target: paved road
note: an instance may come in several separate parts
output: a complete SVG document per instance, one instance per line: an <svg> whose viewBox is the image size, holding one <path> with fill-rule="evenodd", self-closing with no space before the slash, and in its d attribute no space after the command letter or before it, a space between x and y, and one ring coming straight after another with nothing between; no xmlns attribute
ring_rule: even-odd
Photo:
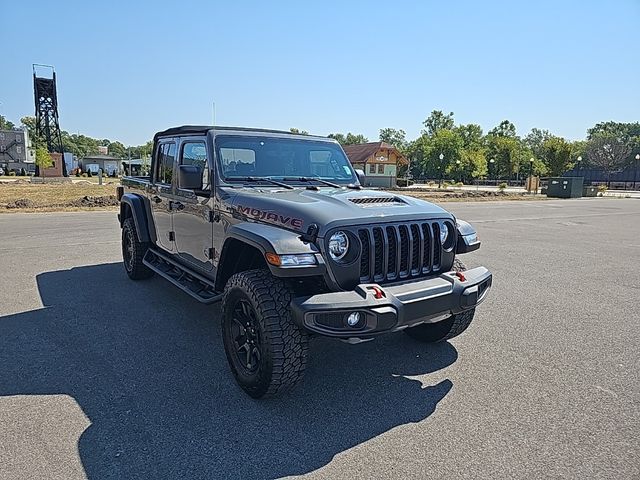
<svg viewBox="0 0 640 480"><path fill-rule="evenodd" d="M239 391L227 369L220 337L218 308L203 307L159 278L134 284L127 279L119 262L119 231L112 213L24 214L0 215L0 478L230 478L244 479L307 475L312 478L637 478L640 474L640 311L640 201L607 198L563 201L447 204L459 217L475 222L485 246L467 257L467 264L484 264L495 272L495 286L469 331L453 341L429 348L399 334L355 347L319 338L313 343L306 382L289 397L254 402Z"/></svg>

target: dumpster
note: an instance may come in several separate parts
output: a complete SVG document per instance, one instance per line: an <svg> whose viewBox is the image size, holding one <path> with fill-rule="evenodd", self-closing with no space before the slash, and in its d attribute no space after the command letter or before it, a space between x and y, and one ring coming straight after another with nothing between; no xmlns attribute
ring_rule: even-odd
<svg viewBox="0 0 640 480"><path fill-rule="evenodd" d="M595 186L588 185L583 187L583 190L582 195L585 197L596 197L598 192L598 188L599 187Z"/></svg>
<svg viewBox="0 0 640 480"><path fill-rule="evenodd" d="M556 177L548 179L546 193L548 197L561 198L581 198L583 191L583 177Z"/></svg>

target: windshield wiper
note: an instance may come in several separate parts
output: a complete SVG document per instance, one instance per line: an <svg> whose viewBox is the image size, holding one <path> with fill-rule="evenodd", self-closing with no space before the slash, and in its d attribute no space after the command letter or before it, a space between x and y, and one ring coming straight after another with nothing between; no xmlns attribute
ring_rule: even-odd
<svg viewBox="0 0 640 480"><path fill-rule="evenodd" d="M341 188L341 185L328 181L315 177L307 177L301 176L303 177L286 177L281 180L286 181L293 181L308 182L315 181L324 185L329 186L335 188Z"/></svg>
<svg viewBox="0 0 640 480"><path fill-rule="evenodd" d="M253 177L255 176L238 177L232 176L234 177L227 177L227 179L234 180L238 180L255 183L258 182L266 182L278 186L288 189L291 189L295 188L290 185L280 182L271 179L267 177Z"/></svg>

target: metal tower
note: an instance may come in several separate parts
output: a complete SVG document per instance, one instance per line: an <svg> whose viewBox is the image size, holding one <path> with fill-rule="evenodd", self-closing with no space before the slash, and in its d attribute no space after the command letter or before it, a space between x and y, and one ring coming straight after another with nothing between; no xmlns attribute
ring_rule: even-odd
<svg viewBox="0 0 640 480"><path fill-rule="evenodd" d="M35 101L36 129L36 135L45 141L49 152L56 152L64 154L59 121L56 82L56 74L52 66L45 65L33 64L34 97ZM51 68L52 78L41 77L37 76L36 67L44 67ZM68 176L65 162L63 159L62 164L63 176Z"/></svg>

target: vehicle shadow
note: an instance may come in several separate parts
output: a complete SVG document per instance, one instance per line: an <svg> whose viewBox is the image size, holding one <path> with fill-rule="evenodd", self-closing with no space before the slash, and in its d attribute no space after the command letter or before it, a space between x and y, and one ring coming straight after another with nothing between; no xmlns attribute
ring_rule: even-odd
<svg viewBox="0 0 640 480"><path fill-rule="evenodd" d="M325 465L337 454L401 425L426 419L453 386L449 379L423 389L421 381L406 378L439 371L457 360L457 352L450 343L426 346L401 335L390 335L365 344L352 346L326 339L313 340L310 361L305 382L290 395L262 401L251 400L235 384L227 366L220 335L219 308L199 304L161 279L134 283L127 279L120 263L81 267L38 275L37 281L44 309L0 317L0 357L2 372L0 395L68 394L75 399L91 422L79 440L78 451L88 478L273 478L310 472ZM94 292L75 295L68 292Z"/></svg>

